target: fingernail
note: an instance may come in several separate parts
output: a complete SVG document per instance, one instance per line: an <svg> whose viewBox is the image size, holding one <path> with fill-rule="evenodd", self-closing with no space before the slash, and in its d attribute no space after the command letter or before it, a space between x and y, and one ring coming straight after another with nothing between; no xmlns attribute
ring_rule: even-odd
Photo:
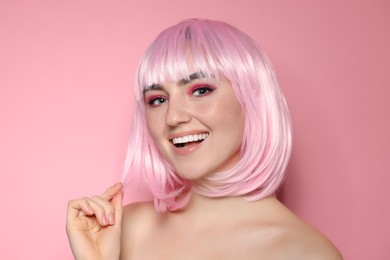
<svg viewBox="0 0 390 260"><path fill-rule="evenodd" d="M114 225L115 223L114 215L112 214L110 214L108 218L108 222L110 225Z"/></svg>
<svg viewBox="0 0 390 260"><path fill-rule="evenodd" d="M108 223L106 214L103 214L102 217L102 223L103 225L107 225Z"/></svg>
<svg viewBox="0 0 390 260"><path fill-rule="evenodd" d="M87 205L87 209L89 214L91 215L94 214L94 211L90 205Z"/></svg>

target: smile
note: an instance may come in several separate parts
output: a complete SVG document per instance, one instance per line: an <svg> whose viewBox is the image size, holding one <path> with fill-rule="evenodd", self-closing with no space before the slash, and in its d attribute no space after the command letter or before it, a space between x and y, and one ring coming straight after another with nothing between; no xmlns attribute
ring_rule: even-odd
<svg viewBox="0 0 390 260"><path fill-rule="evenodd" d="M199 143L206 139L209 135L208 133L203 133L204 134L185 135L187 136L173 138L172 140L171 140L174 145L179 148L182 148L187 146L187 144L197 142L195 143Z"/></svg>

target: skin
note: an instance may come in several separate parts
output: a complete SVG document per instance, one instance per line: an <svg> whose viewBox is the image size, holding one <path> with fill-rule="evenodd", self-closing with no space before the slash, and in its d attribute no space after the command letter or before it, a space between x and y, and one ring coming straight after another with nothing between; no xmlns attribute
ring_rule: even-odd
<svg viewBox="0 0 390 260"><path fill-rule="evenodd" d="M229 82L225 79L221 78L219 82L212 78L200 78L189 81L180 80L179 83L171 82L160 84L154 89L146 91L144 95L146 102L146 120L149 131L158 149L176 170L177 174L188 180L197 180L204 176L232 168L238 161L240 157L240 149L243 132L244 118L240 105L236 98ZM189 149L177 149L172 143L172 138L205 133L209 136L202 143L194 145ZM189 150L183 155L180 151ZM198 75L196 72L190 75Z"/></svg>
<svg viewBox="0 0 390 260"><path fill-rule="evenodd" d="M74 200L69 202L67 224L67 231L71 246L76 259L301 259L343 259L340 254L330 241L314 228L297 217L273 196L254 202L248 202L239 197L209 198L193 193L189 203L180 211L159 213L154 210L152 203L139 203L128 205L122 208L122 184L116 184L99 196ZM157 147L182 177L195 183L203 177L233 167L239 159L240 140L242 139L243 117L240 107L229 82L223 79L218 82L212 79L200 78L184 84L177 82L166 82L145 92L147 125ZM189 133L208 133L207 139L183 153L175 148L171 141L172 137L187 135ZM214 89L210 91L202 87L211 85Z"/></svg>
<svg viewBox="0 0 390 260"><path fill-rule="evenodd" d="M316 259L320 260L343 259L340 254L330 241L314 228L298 218L274 197L269 197L253 203L249 203L239 198L233 198L211 199L195 195L188 206L181 211L177 212L156 213L150 203L133 204L125 207L124 212L121 259L298 259Z"/></svg>
<svg viewBox="0 0 390 260"><path fill-rule="evenodd" d="M120 251L122 212L122 201L123 195L121 183L117 183L106 190L102 195L89 198L83 198L69 201L68 206L66 225L66 229L69 240L75 259L119 259Z"/></svg>

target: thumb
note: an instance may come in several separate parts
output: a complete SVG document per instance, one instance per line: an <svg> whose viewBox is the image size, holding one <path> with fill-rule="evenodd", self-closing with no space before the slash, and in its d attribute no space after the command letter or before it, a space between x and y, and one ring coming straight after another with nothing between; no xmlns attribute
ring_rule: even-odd
<svg viewBox="0 0 390 260"><path fill-rule="evenodd" d="M123 204L123 191L119 191L113 198L111 202L114 207L115 211L115 226L119 225L119 227L120 227L122 219L122 215L123 207L122 202Z"/></svg>

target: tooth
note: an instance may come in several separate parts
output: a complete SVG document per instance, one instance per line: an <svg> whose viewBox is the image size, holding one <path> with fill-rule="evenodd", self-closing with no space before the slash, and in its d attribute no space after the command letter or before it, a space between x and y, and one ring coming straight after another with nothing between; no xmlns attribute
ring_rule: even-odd
<svg viewBox="0 0 390 260"><path fill-rule="evenodd" d="M207 133L202 134L190 135L189 135L181 137L177 137L172 139L172 143L175 144L180 144L190 142L196 141L200 141L205 139L210 135Z"/></svg>

